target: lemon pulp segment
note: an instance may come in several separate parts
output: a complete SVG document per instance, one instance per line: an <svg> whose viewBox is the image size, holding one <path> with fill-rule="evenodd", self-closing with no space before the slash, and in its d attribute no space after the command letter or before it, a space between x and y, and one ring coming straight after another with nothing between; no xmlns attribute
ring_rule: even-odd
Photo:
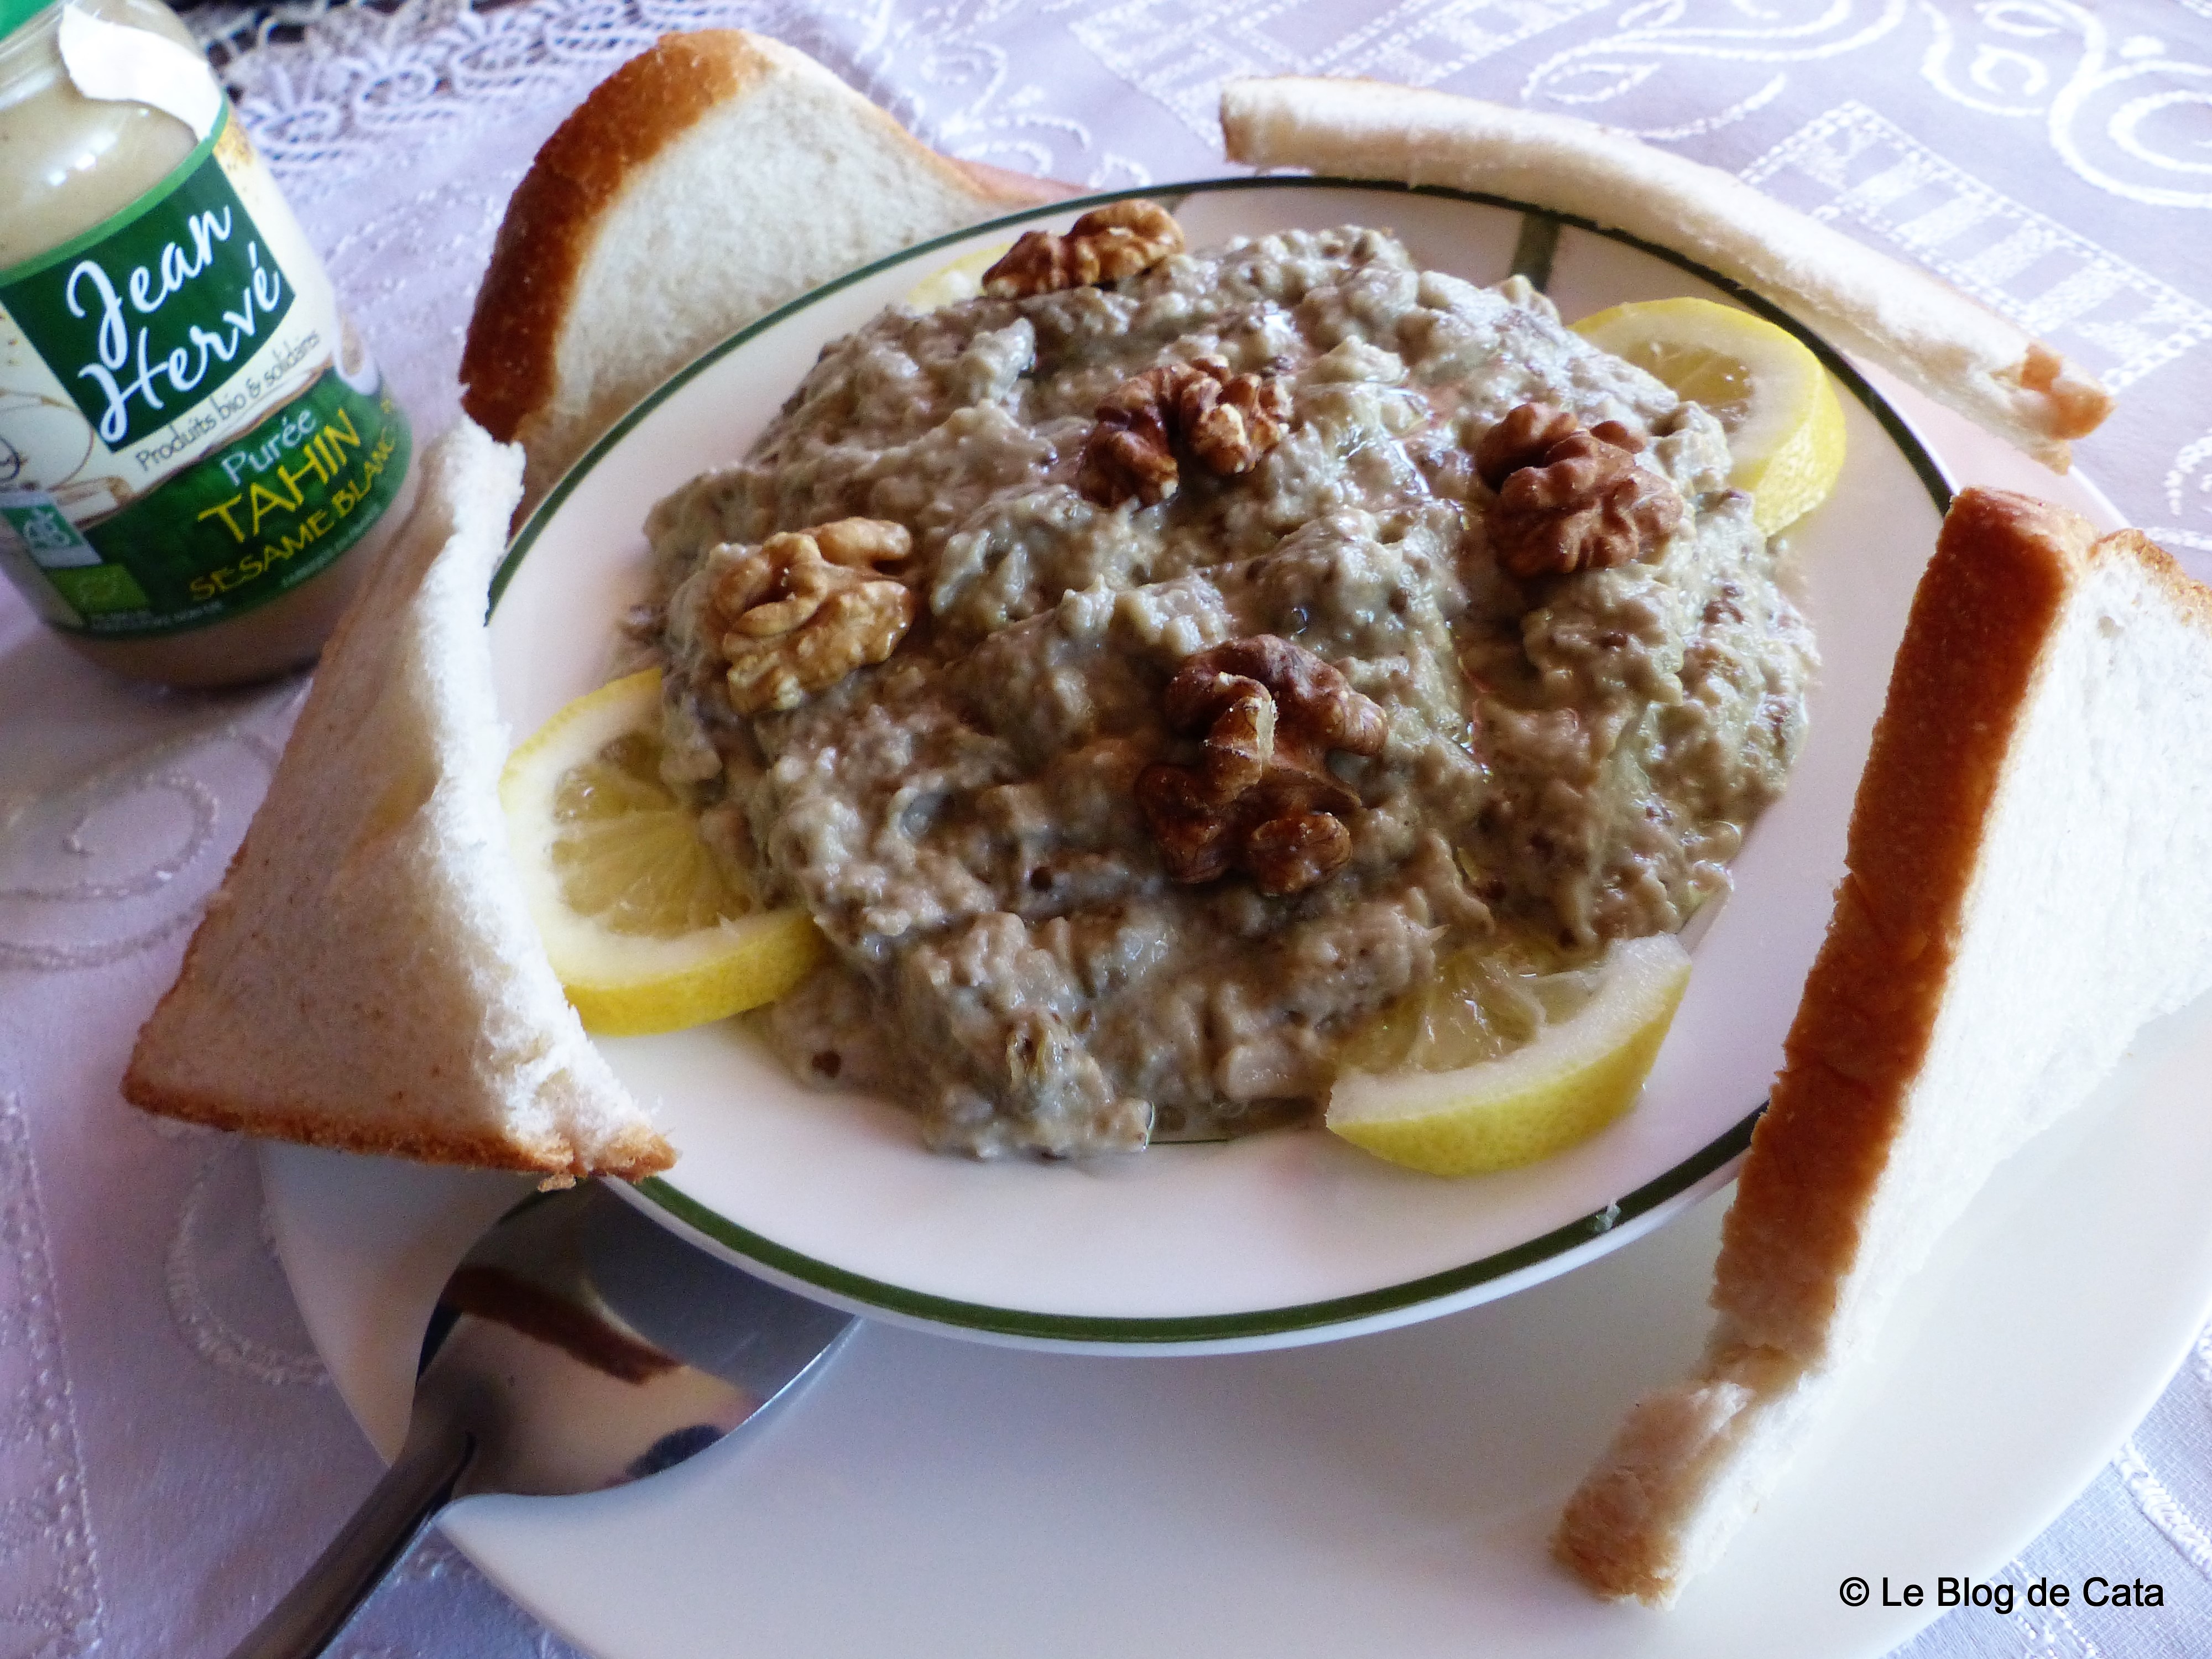
<svg viewBox="0 0 2212 1659"><path fill-rule="evenodd" d="M1446 957L1431 981L1402 996L1358 1030L1339 1053L1339 1070L1373 1073L1450 1071L1497 1058L1533 1040L1545 1025L1565 1020L1593 994L1602 975L1597 964L1567 969L1557 953L1528 941L1469 950Z"/></svg>
<svg viewBox="0 0 2212 1659"><path fill-rule="evenodd" d="M1437 1070L1344 1071L1331 1091L1325 1120L1328 1129L1377 1156L1430 1174L1455 1176L1504 1170L1550 1156L1612 1122L1632 1106L1657 1054L1689 978L1690 959L1677 939L1662 934L1616 943L1594 968L1539 978L1559 982L1524 990L1536 1029L1516 1044L1488 1009L1466 1024L1498 1028L1464 1046L1481 1056L1469 1063ZM1552 1017L1547 1000L1563 1012Z"/></svg>
<svg viewBox="0 0 2212 1659"><path fill-rule="evenodd" d="M900 302L908 309L927 312L980 295L983 275L1012 248L1012 243L998 243L967 254L936 270L908 291Z"/></svg>
<svg viewBox="0 0 2212 1659"><path fill-rule="evenodd" d="M782 995L812 968L824 947L810 919L801 908L756 911L742 883L701 836L696 815L660 777L659 673L647 670L569 702L510 757L500 784L513 853L550 963L587 1029L602 1035L647 1035L715 1020Z"/></svg>
<svg viewBox="0 0 2212 1659"><path fill-rule="evenodd" d="M1654 375L1683 399L1698 402L1721 421L1735 461L1729 482L1754 497L1754 520L1761 532L1771 536L1819 505L1832 490L1844 463L1846 442L1843 410L1817 356L1790 332L1744 311L1700 298L1681 298L1620 304L1574 323L1577 333Z"/></svg>

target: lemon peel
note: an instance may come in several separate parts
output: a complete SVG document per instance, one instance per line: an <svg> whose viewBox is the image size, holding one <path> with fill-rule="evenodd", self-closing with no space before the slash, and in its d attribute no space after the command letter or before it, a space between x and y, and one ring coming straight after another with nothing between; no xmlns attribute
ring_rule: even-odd
<svg viewBox="0 0 2212 1659"><path fill-rule="evenodd" d="M660 676L649 670L612 683L567 704L510 756L500 782L511 848L550 963L587 1030L604 1036L648 1035L704 1024L775 1000L793 987L820 959L825 945L806 912L796 907L759 912L699 834L696 815L659 777Z"/></svg>
<svg viewBox="0 0 2212 1659"><path fill-rule="evenodd" d="M1379 1157L1427 1174L1457 1176L1508 1169L1549 1157L1613 1122L1632 1105L1656 1058L1690 977L1690 958L1676 938L1663 934L1613 944L1592 973L1595 988L1575 1011L1501 1056L1444 1071L1347 1072L1339 1077L1329 1095L1325 1121L1331 1132Z"/></svg>
<svg viewBox="0 0 2212 1659"><path fill-rule="evenodd" d="M1729 483L1753 495L1753 520L1763 534L1772 535L1811 511L1830 495L1844 462L1846 441L1843 410L1816 355L1790 331L1746 312L1701 298L1682 297L1616 305L1571 325L1577 334L1653 374L1684 399L1701 403L1722 422L1735 460Z"/></svg>

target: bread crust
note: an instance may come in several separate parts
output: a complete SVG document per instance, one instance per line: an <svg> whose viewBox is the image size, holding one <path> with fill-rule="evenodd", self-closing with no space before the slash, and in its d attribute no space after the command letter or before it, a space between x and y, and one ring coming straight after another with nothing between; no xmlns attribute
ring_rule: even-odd
<svg viewBox="0 0 2212 1659"><path fill-rule="evenodd" d="M659 156L717 106L752 92L777 73L826 74L812 60L774 40L735 29L666 35L595 88L543 146L509 203L473 313L459 369L465 410L498 441L529 443L531 418L552 401L558 387L557 349L587 259L605 215ZM915 140L890 117L854 93L854 116L878 124L924 165L976 198L978 219L1061 198L1072 188L981 164L954 161Z"/></svg>
<svg viewBox="0 0 2212 1659"><path fill-rule="evenodd" d="M143 1073L135 1062L124 1081L124 1098L143 1110L205 1127L346 1152L404 1158L418 1162L515 1171L538 1176L606 1176L635 1182L667 1170L675 1159L665 1139L647 1130L626 1129L607 1142L598 1158L587 1162L564 1139L552 1137L534 1140L447 1130L373 1133L351 1122L310 1114L260 1110L240 1106L233 1097L171 1089ZM434 1108L395 1095L391 1106L428 1118Z"/></svg>
<svg viewBox="0 0 2212 1659"><path fill-rule="evenodd" d="M1713 1300L1747 1341L1814 1358L1823 1352L1837 1285L1857 1248L1860 1221L1885 1170L1911 1080L1924 1060L1952 967L1984 828L2046 642L2095 538L2080 516L2021 495L1970 489L1954 503L1915 599L1855 804L1834 914L1784 1046L1784 1060L1726 1220Z"/></svg>
<svg viewBox="0 0 2212 1659"><path fill-rule="evenodd" d="M551 398L556 382L555 349L599 216L642 168L721 100L736 96L766 77L770 62L740 31L667 35L599 84L547 140L509 201L473 311L459 370L465 411L497 441L514 441L526 417Z"/></svg>

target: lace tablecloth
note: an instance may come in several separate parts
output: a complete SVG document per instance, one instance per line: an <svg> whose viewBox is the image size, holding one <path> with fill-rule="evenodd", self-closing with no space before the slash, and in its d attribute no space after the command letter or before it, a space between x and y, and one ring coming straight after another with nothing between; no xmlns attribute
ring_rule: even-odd
<svg viewBox="0 0 2212 1659"><path fill-rule="evenodd" d="M1281 70L1376 76L1601 118L1729 171L1887 251L1924 262L2100 372L2121 410L2076 455L2129 518L2205 572L2212 548L2212 4L2204 0L535 0L473 9L459 0L401 0L395 5L201 6L190 13L426 438L451 417L461 331L501 206L538 145L587 88L665 29L737 24L809 51L949 152L1105 187L1220 171L1214 94L1224 76ZM141 1118L115 1092L126 1051L253 809L298 700L297 684L227 696L166 696L104 679L45 637L12 593L0 593L0 1656L219 1656L329 1534L377 1469L307 1344L267 1247L251 1151L232 1139ZM2016 1584L2127 1565L2166 1585L2164 1609L2033 1609L1939 1620L1906 1653L2125 1656L2212 1651L2212 1348L2202 1341L2165 1398L2075 1505L2005 1572ZM345 1656L568 1654L433 1535L341 1640Z"/></svg>

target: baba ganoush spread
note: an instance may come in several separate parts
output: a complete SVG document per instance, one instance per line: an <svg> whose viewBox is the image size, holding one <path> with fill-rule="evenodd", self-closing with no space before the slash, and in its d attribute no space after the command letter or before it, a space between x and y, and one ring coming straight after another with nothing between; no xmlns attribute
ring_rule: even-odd
<svg viewBox="0 0 2212 1659"><path fill-rule="evenodd" d="M695 480L653 509L669 775L696 793L711 835L766 903L804 903L833 945L829 960L767 1020L783 1060L813 1084L884 1092L915 1108L931 1146L973 1154L1083 1154L1282 1121L1326 1094L1344 1044L1458 951L1538 949L1586 963L1612 940L1678 928L1717 890L1746 827L1778 793L1801 739L1813 652L1711 414L1566 330L1548 301L1517 277L1490 288L1416 268L1389 234L1291 231L1160 258L1137 274L885 313L830 346L744 460ZM1583 490L1597 555L1565 532L1574 487Z"/></svg>

